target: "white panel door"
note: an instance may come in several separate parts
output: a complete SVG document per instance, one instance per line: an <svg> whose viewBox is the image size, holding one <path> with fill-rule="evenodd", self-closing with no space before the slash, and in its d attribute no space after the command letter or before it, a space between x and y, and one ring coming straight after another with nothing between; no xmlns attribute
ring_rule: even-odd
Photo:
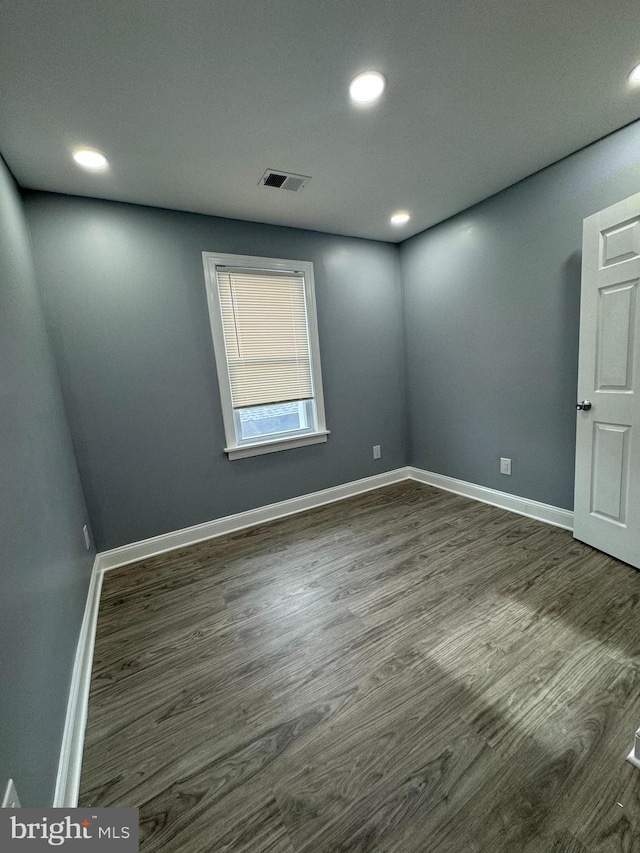
<svg viewBox="0 0 640 853"><path fill-rule="evenodd" d="M584 220L578 394L577 424L574 529L575 537L640 569L640 360L640 309L638 292L640 279L640 193Z"/></svg>

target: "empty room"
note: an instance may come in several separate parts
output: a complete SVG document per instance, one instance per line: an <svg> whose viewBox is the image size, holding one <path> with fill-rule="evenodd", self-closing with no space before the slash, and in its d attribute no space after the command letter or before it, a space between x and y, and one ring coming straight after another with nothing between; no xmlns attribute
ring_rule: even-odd
<svg viewBox="0 0 640 853"><path fill-rule="evenodd" d="M0 795L6 808L86 818L131 808L141 851L171 853L614 853L640 851L640 404L640 8L630 0L609 4L453 0L321 2L205 0L5 0L0 25L0 641Z"/></svg>

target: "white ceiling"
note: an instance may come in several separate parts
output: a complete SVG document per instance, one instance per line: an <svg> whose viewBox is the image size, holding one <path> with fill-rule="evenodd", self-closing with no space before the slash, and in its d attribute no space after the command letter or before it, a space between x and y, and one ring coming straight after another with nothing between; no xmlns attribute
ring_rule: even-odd
<svg viewBox="0 0 640 853"><path fill-rule="evenodd" d="M23 187L119 200L392 241L405 239L639 117L640 89L629 86L626 75L640 60L640 2L634 0L217 0L0 0L0 151ZM381 71L389 81L383 100L370 108L354 108L348 101L347 86L354 74L369 68ZM267 167L313 176L307 188L297 193L257 186ZM109 156L111 168L104 174L85 173L70 160L70 151L81 144L98 148ZM414 218L401 230L389 225L389 215L399 208L409 210Z"/></svg>

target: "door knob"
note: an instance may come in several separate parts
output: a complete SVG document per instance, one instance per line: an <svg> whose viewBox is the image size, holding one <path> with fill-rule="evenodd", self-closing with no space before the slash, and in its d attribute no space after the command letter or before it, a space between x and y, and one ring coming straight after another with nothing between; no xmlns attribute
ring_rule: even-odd
<svg viewBox="0 0 640 853"><path fill-rule="evenodd" d="M577 410L588 411L590 410L592 406L591 402L587 400L584 400L576 404L576 408Z"/></svg>

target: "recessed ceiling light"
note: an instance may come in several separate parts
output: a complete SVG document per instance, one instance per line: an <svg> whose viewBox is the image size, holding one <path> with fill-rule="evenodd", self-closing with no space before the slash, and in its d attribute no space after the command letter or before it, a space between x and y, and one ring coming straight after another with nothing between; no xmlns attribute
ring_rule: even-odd
<svg viewBox="0 0 640 853"><path fill-rule="evenodd" d="M636 84L640 84L640 63L631 71L629 75L629 79L632 83Z"/></svg>
<svg viewBox="0 0 640 853"><path fill-rule="evenodd" d="M390 219L391 224L398 226L406 224L411 218L410 214L406 212L400 212L400 211L393 214Z"/></svg>
<svg viewBox="0 0 640 853"><path fill-rule="evenodd" d="M73 159L80 165L85 168L93 170L101 170L106 168L108 164L106 156L97 150L84 148L78 148L73 153Z"/></svg>
<svg viewBox="0 0 640 853"><path fill-rule="evenodd" d="M372 71L359 74L352 80L348 90L351 98L355 103L364 104L371 103L377 100L382 94L386 85L386 79L381 73Z"/></svg>

